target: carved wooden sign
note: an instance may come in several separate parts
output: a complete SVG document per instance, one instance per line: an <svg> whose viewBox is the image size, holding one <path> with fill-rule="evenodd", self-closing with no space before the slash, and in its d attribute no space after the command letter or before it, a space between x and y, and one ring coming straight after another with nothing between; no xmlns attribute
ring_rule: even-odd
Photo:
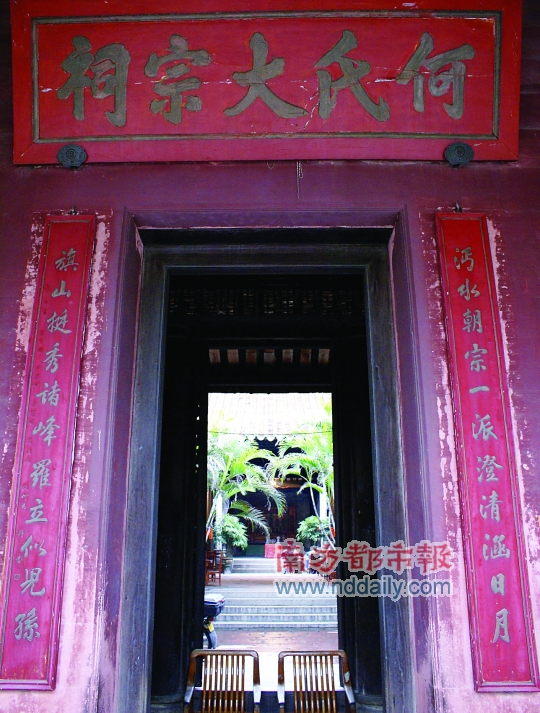
<svg viewBox="0 0 540 713"><path fill-rule="evenodd" d="M94 234L95 216L48 217L40 259L21 411L8 538L2 606L0 653L0 688L49 690L55 687L69 495L74 448L76 412L89 275Z"/></svg>
<svg viewBox="0 0 540 713"><path fill-rule="evenodd" d="M466 568L475 684L478 691L537 691L539 680L531 613L529 588L525 564L520 506L500 322L486 221L483 215L439 214L437 220L452 381L459 470L459 487L466 554Z"/></svg>
<svg viewBox="0 0 540 713"><path fill-rule="evenodd" d="M231 11L220 0L209 0L203 5L187 0L180 11L173 0L158 0L150 12L143 0L73 1L68 6L60 0L19 0L12 3L16 163L56 162L59 149L71 144L82 145L91 161L152 161L341 158L443 159L445 148L454 141L468 142L478 159L510 159L517 158L521 0L495 0L488 6L479 0L422 0L399 7L391 0L322 1L286 3L251 2L240 12Z"/></svg>

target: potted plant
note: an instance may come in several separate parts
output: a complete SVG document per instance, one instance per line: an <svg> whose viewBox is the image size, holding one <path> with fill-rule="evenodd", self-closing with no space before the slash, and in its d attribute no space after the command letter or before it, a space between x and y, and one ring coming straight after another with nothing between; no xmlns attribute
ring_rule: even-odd
<svg viewBox="0 0 540 713"><path fill-rule="evenodd" d="M224 557L224 570L227 574L232 571L233 563L234 548L238 547L245 550L248 544L247 533L247 527L239 520L237 516L225 514L219 525L216 526L216 537L226 544L226 553Z"/></svg>
<svg viewBox="0 0 540 713"><path fill-rule="evenodd" d="M298 524L296 539L303 542L305 549L309 549L313 545L320 543L321 539L327 539L330 535L330 522L328 518L320 519L316 516L312 515L307 517Z"/></svg>

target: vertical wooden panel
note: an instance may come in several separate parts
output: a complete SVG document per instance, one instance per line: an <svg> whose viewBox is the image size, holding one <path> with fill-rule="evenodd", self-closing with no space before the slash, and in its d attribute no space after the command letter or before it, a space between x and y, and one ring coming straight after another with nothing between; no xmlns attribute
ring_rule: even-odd
<svg viewBox="0 0 540 713"><path fill-rule="evenodd" d="M466 567L475 686L478 691L538 691L538 670L530 607L530 595L524 559L522 526L513 447L513 438L499 313L485 215L438 214L437 221L452 380L453 403L459 461L459 488L466 549Z"/></svg>
<svg viewBox="0 0 540 713"><path fill-rule="evenodd" d="M0 688L37 689L55 689L56 671L70 485L74 446L76 414L89 277L96 218L92 215L48 217L40 258L17 444L17 452L7 551L7 562L3 596Z"/></svg>

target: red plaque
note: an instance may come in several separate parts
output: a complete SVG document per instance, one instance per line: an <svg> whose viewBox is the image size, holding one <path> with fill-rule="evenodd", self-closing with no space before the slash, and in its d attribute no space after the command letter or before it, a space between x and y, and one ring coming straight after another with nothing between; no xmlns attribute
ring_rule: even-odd
<svg viewBox="0 0 540 713"><path fill-rule="evenodd" d="M356 158L442 159L446 147L457 140L470 144L478 159L510 159L517 158L521 0L494 0L486 11L484 2L420 0L409 9L397 9L391 0L356 0L353 9L342 1L282 4L255 1L238 13L216 0L209 0L203 5L187 0L179 13L176 1L162 0L152 5L152 14L143 0L72 1L66 16L66 4L57 0L19 0L13 3L15 138L16 163L56 162L59 149L71 144L82 145L91 161L134 161Z"/></svg>
<svg viewBox="0 0 540 713"><path fill-rule="evenodd" d="M466 553L466 566L475 686L478 691L537 691L539 681L523 543L522 524L513 448L512 428L496 293L485 215L439 214L437 220L449 346L456 435L459 454L459 487Z"/></svg>
<svg viewBox="0 0 540 713"><path fill-rule="evenodd" d="M65 548L71 474L73 459L77 402L89 275L95 227L94 216L48 217L40 260L20 419L4 581L0 659L0 689L51 689L55 687Z"/></svg>

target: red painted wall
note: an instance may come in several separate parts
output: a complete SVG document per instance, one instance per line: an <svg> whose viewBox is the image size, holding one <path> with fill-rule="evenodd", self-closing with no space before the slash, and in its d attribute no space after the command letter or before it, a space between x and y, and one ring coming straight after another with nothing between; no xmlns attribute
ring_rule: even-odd
<svg viewBox="0 0 540 713"><path fill-rule="evenodd" d="M120 586L116 569L107 573L114 586L106 589L98 565L105 543L119 554L122 547L121 517L111 529L106 503L115 502L115 513L122 506L123 490L110 489L102 473L122 469L128 425L126 421L114 442L103 442L112 395L129 405L130 347L117 342L116 326L123 309L115 300L125 213L159 215L166 226L168 213L230 211L249 209L294 215L300 211L360 211L377 215L406 214L410 249L416 354L400 353L401 362L411 370L416 356L423 451L409 454L409 469L418 468L418 490L408 494L412 541L423 534L416 531L415 508L427 514L434 540L449 537L460 548L460 531L445 360L445 340L441 318L441 294L434 242L436 210L451 210L457 201L464 210L487 213L496 250L499 297L508 353L509 380L515 424L527 541L537 636L540 632L539 550L540 468L540 251L538 198L540 190L540 13L534 0L527 0L525 14L522 75L520 159L513 163L479 163L457 170L444 163L382 162L304 162L298 182L295 162L235 164L90 165L74 171L56 167L13 167L11 160L12 142L9 26L6 3L2 4L0 27L0 167L0 431L3 435L0 465L0 547L3 553L27 335L22 308L31 306L32 279L27 270L44 213L71 210L97 212L101 223L90 325L86 347L70 525L58 689L52 694L0 692L0 711L114 711L116 626ZM463 573L457 570L460 595L454 601L416 611L417 710L472 711L534 711L540 706L540 695L473 694ZM118 390L109 380L114 359L120 362ZM106 590L108 614L104 614L100 596ZM94 641L94 631L104 630L105 636ZM130 255L135 272L138 257Z"/></svg>

